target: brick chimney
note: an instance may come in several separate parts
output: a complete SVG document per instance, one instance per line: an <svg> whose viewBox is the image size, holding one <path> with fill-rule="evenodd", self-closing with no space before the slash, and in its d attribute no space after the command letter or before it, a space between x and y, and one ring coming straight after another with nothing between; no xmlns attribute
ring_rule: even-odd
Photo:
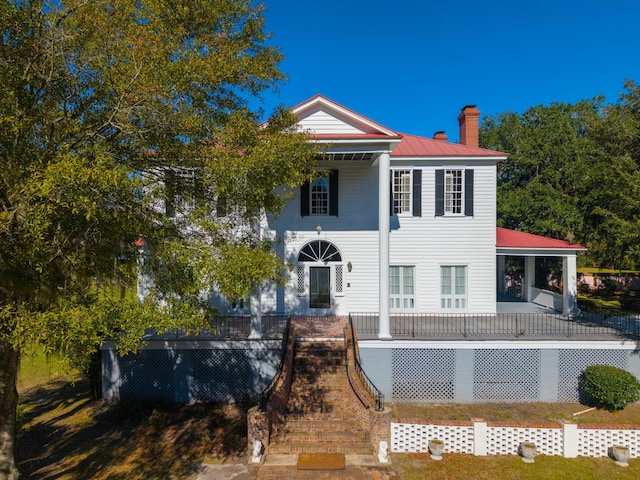
<svg viewBox="0 0 640 480"><path fill-rule="evenodd" d="M460 129L460 143L468 146L479 147L479 116L480 112L476 107L476 105L466 105L462 110L458 118Z"/></svg>
<svg viewBox="0 0 640 480"><path fill-rule="evenodd" d="M434 133L433 139L441 141L447 141L448 137L445 132L446 131L438 131Z"/></svg>

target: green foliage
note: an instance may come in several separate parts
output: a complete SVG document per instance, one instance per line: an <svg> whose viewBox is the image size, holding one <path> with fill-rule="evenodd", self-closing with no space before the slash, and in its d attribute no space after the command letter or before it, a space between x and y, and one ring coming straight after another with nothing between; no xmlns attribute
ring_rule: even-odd
<svg viewBox="0 0 640 480"><path fill-rule="evenodd" d="M581 383L582 391L594 402L595 406L611 411L617 411L623 409L630 403L637 402L640 398L640 382L630 373L617 367L606 365L591 365L585 369Z"/></svg>
<svg viewBox="0 0 640 480"><path fill-rule="evenodd" d="M605 104L603 97L585 100L573 104L553 103L548 106L534 106L521 114L506 112L486 120L482 126L480 139L482 146L508 152L510 157L498 166L498 224L504 227L581 243L589 247L585 262L596 265L619 268L640 268L640 248L636 239L640 233L640 151L638 147L640 135L640 86L629 79L625 84L626 92L613 104Z"/></svg>
<svg viewBox="0 0 640 480"><path fill-rule="evenodd" d="M262 124L262 111L248 108L253 100L285 79L278 67L283 55L268 43L261 9L248 0L208 1L125 0L120 2L71 0L62 2L6 1L1 4L0 78L0 256L0 339L19 350L38 343L48 352L60 352L80 366L106 337L116 342L123 353L135 350L148 327L160 332L179 326L193 332L207 323L208 303L205 293L214 284L229 296L245 296L264 281L283 282L283 262L260 233L259 222L264 215L277 215L297 185L308 179L316 156L305 135L294 131L294 117L279 108ZM196 181L180 183L179 196L192 200L196 208L185 210L178 204L176 218L166 218L162 204L173 186L165 183L169 171L193 171ZM154 278L154 287L143 304L138 304L135 292L138 268L144 259L145 273ZM215 218L223 203L227 216ZM145 249L139 247L139 238L145 238Z"/></svg>

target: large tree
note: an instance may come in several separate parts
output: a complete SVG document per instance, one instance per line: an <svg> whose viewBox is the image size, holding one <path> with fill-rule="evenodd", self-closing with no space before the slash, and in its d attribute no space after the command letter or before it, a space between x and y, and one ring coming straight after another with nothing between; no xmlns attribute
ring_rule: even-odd
<svg viewBox="0 0 640 480"><path fill-rule="evenodd" d="M215 285L228 296L243 296L264 280L281 281L285 274L269 240L260 236L259 221L265 213L278 214L292 188L306 180L315 156L303 134L295 133L291 116L279 109L261 124L262 112L250 108L265 90L276 87L283 77L278 65L283 57L277 48L268 45L261 8L246 0L5 0L0 3L0 173L0 478L17 479L14 452L17 365L20 352L37 343L48 351L58 351L77 361L94 350L107 336L120 342L123 351L135 348L146 328L165 330L180 324L195 330L207 322L207 299L203 292ZM135 283L141 243L144 238L146 267L153 270L154 287L142 305L126 289ZM224 211L224 221L213 214Z"/></svg>
<svg viewBox="0 0 640 480"><path fill-rule="evenodd" d="M640 200L640 164L638 160L638 139L640 135L638 103L640 91L635 83L627 81L625 85L627 90L614 104L606 104L602 97L570 104L561 103L532 107L523 113L506 112L487 119L481 128L481 144L489 149L493 147L509 153L509 159L498 166L498 223L505 227L586 244L590 248L585 260L601 266L619 268L640 266L640 252L638 247Z"/></svg>

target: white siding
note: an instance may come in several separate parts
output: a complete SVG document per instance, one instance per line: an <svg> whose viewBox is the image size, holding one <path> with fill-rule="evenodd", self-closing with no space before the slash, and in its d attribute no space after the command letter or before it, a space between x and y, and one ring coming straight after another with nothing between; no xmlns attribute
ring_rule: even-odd
<svg viewBox="0 0 640 480"><path fill-rule="evenodd" d="M373 129L363 124L348 118L339 116L336 112L329 113L323 110L315 110L303 118L299 119L298 125L303 130L307 130L313 133L320 134L353 134L372 133Z"/></svg>
<svg viewBox="0 0 640 480"><path fill-rule="evenodd" d="M422 178L422 217L394 216L391 221L390 254L390 265L415 265L416 295L416 312L440 312L440 265L467 265L468 313L494 313L496 306L495 227L496 205L495 183L496 167L493 162L474 163L471 167L474 171L474 217L435 217L435 170L443 168L465 168L465 164L450 164L421 162ZM344 266L350 261L353 268L351 273L344 267L344 297L334 297L336 308L333 313L344 314L351 312L376 312L378 308L378 204L377 167L355 162L333 162L326 167L339 170L339 217L323 216L300 217L300 198L297 194L278 219L269 221L269 226L284 242L282 252L290 265L295 266L298 251L309 241L321 239L334 243L341 253ZM264 310L294 313L305 313L307 298L298 294L295 267L286 289L265 289L263 304ZM320 236L316 231L317 224L322 228Z"/></svg>
<svg viewBox="0 0 640 480"><path fill-rule="evenodd" d="M418 167L422 169L422 217L400 216L391 231L391 265L416 265L416 310L420 312L436 312L440 310L440 265L467 265L468 304L467 311L471 313L494 313L496 308L495 255L495 187L496 169L494 164L472 165L474 172L474 216L435 217L435 170L443 168L443 165ZM451 168L460 168L459 164Z"/></svg>

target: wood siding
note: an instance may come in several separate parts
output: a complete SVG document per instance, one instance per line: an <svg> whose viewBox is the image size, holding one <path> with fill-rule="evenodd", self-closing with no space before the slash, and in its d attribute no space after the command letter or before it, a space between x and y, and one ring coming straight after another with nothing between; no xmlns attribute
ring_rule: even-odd
<svg viewBox="0 0 640 480"><path fill-rule="evenodd" d="M421 216L395 215L391 218L390 251L390 265L415 265L416 312L440 312L440 265L467 265L468 312L481 313L494 313L496 306L496 281L495 232L496 198L495 188L496 168L495 163L474 161L472 165L462 162L447 164L423 161L416 165L422 172ZM263 291L262 310L268 312L307 313L306 297L297 292L297 253L307 242L320 239L333 243L340 250L343 267L344 296L333 296L335 304L332 314L378 311L378 172L376 166L355 162L332 162L327 167L339 170L339 216L312 215L301 217L299 196L293 199L278 218L268 221L273 233L284 240L280 248L288 264L292 265L291 277L285 289L270 288ZM459 215L435 217L435 170L444 168L474 168L474 216ZM346 266L349 261L352 265L352 272L348 272ZM319 236L316 230L318 224L322 229Z"/></svg>

